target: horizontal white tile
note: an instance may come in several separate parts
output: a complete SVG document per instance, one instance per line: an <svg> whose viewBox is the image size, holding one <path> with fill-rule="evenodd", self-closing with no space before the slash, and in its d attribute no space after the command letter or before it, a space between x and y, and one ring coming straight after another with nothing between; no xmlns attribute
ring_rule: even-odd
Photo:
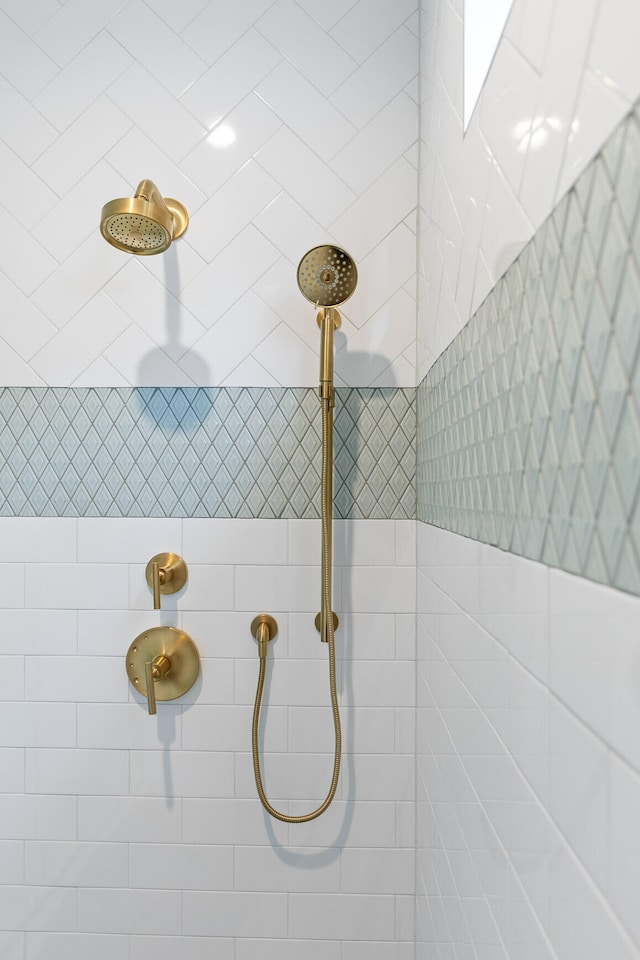
<svg viewBox="0 0 640 960"><path fill-rule="evenodd" d="M107 886L122 887L128 885L128 847L123 844L71 842L27 841L25 845L25 882L37 886L43 885L56 886L89 886L94 887Z"/></svg>
<svg viewBox="0 0 640 960"><path fill-rule="evenodd" d="M25 591L27 605L34 608L68 609L122 608L128 606L129 598L129 568L124 564L70 564L66 563L52 564L29 563L25 569L26 580Z"/></svg>
<svg viewBox="0 0 640 960"><path fill-rule="evenodd" d="M79 840L94 842L123 842L127 843L156 842L159 832L167 843L179 843L181 838L181 810L179 802L168 806L165 798L144 797L101 797L83 796L78 799L77 836Z"/></svg>
<svg viewBox="0 0 640 960"><path fill-rule="evenodd" d="M122 795L128 793L129 783L129 752L112 750L102 751L82 750L28 749L26 753L25 776L25 790L30 793L81 795Z"/></svg>
<svg viewBox="0 0 640 960"><path fill-rule="evenodd" d="M233 846L211 846L188 844L132 843L130 847L130 886L136 888L177 890L228 890L234 886Z"/></svg>
<svg viewBox="0 0 640 960"><path fill-rule="evenodd" d="M27 954L27 960L44 960L48 956L63 956L68 960L84 960L88 954L95 960L129 960L129 937L125 935L116 935L86 934L75 931L70 933L30 933L28 937Z"/></svg>
<svg viewBox="0 0 640 960"><path fill-rule="evenodd" d="M414 701L415 665L409 661L401 661L390 663L383 661L362 661L353 662L349 671L349 694L351 704L361 706L412 706Z"/></svg>
<svg viewBox="0 0 640 960"><path fill-rule="evenodd" d="M2 833L4 838L22 840L74 840L77 835L77 798L57 796L27 796L22 793L15 794L0 794L0 812L2 816Z"/></svg>
<svg viewBox="0 0 640 960"><path fill-rule="evenodd" d="M67 747L76 746L76 728L75 703L35 703L15 701L0 703L0 746Z"/></svg>
<svg viewBox="0 0 640 960"><path fill-rule="evenodd" d="M14 840L0 840L0 883L10 885L18 885L25 882L24 853L24 845L22 841Z"/></svg>
<svg viewBox="0 0 640 960"><path fill-rule="evenodd" d="M287 895L279 893L210 892L184 891L183 896L183 932L187 935L217 937L283 937L287 932Z"/></svg>
<svg viewBox="0 0 640 960"><path fill-rule="evenodd" d="M341 859L341 890L345 893L386 894L412 894L414 889L415 854L413 850L377 850L353 848L343 851Z"/></svg>
<svg viewBox="0 0 640 960"><path fill-rule="evenodd" d="M125 653L130 643L141 633L154 625L169 625L174 618L168 613L149 610L116 610L89 609L78 611L78 654L82 657L110 657L121 658ZM37 649L34 653L41 653Z"/></svg>
<svg viewBox="0 0 640 960"><path fill-rule="evenodd" d="M286 845L288 837L288 827L279 821L268 820L263 816L259 801L255 794L250 798L235 797L231 799L184 799L183 804L184 815L183 840L188 843L258 845L270 844L274 841Z"/></svg>
<svg viewBox="0 0 640 960"><path fill-rule="evenodd" d="M3 772L2 779L0 783L0 792L9 794L20 793L24 788L24 770L25 762L24 758L25 754L24 749L20 748L0 748L0 765Z"/></svg>
<svg viewBox="0 0 640 960"><path fill-rule="evenodd" d="M217 564L274 563L282 563L287 561L287 522L279 520L239 519L229 519L195 520L185 519L183 523L185 552L193 563Z"/></svg>
<svg viewBox="0 0 640 960"><path fill-rule="evenodd" d="M233 797L235 788L234 779L234 756L233 752L195 751L182 750L173 752L168 765L162 752L137 750L130 772L130 794L140 796L176 796L188 798L201 797Z"/></svg>
<svg viewBox="0 0 640 960"><path fill-rule="evenodd" d="M211 950L211 942L208 938L169 936L137 936L131 937L131 954L127 956L127 960L175 960L176 955L180 956L181 960L210 960ZM216 960L235 960L234 953L234 940L228 939L216 938L215 944Z"/></svg>
<svg viewBox="0 0 640 960"><path fill-rule="evenodd" d="M0 924L4 930L15 930L70 931L76 929L77 903L78 898L76 889L41 886L4 886L0 909Z"/></svg>
<svg viewBox="0 0 640 960"><path fill-rule="evenodd" d="M395 905L393 896L374 896L341 894L317 894L291 893L289 899L289 930L293 937L323 938L328 928L336 939L356 940L361 938L363 930L367 930L367 936L376 940L393 940L395 927Z"/></svg>
<svg viewBox="0 0 640 960"><path fill-rule="evenodd" d="M331 847L348 829L348 846L367 847L392 847L396 846L395 803L372 801L364 797L358 801L356 816L351 816L351 812L355 809L352 801L334 799L331 805L321 816L310 822L295 826L292 831L292 838L297 844L314 848ZM309 812L309 806L301 801L293 801L288 804L288 812L295 816Z"/></svg>
<svg viewBox="0 0 640 960"><path fill-rule="evenodd" d="M105 703L81 702L77 703L78 721L78 746L90 749L166 749L179 745L181 730L181 706L160 701L157 716L149 717L145 703L140 696L140 702L132 703Z"/></svg>
<svg viewBox="0 0 640 960"><path fill-rule="evenodd" d="M391 755L355 754L352 764L344 765L342 788L344 796L354 797L358 800L377 801L407 801L414 798L414 755Z"/></svg>
<svg viewBox="0 0 640 960"><path fill-rule="evenodd" d="M240 751L250 749L252 705L225 705L219 706L197 705L184 713L182 720L182 745L185 750ZM268 707L269 721L266 730L266 749L279 750L286 748L286 711L283 706Z"/></svg>
<svg viewBox="0 0 640 960"><path fill-rule="evenodd" d="M0 933L0 948L4 956L9 960L24 960L26 947L26 932L11 931Z"/></svg>
<svg viewBox="0 0 640 960"><path fill-rule="evenodd" d="M159 552L172 552L180 554L182 547L181 521L177 519L103 518L83 518L78 521L71 521L78 524L78 560L82 563L145 563Z"/></svg>
<svg viewBox="0 0 640 960"><path fill-rule="evenodd" d="M342 586L345 608L357 612L409 612L415 609L415 600L416 592L414 570L409 567L387 567L381 566L369 568L356 567L352 569L344 568L342 576Z"/></svg>
<svg viewBox="0 0 640 960"><path fill-rule="evenodd" d="M333 524L333 556L335 565L372 566L378 565L385 566L395 562L395 522L391 520L335 520ZM319 563L321 552L321 526L319 520L289 520L289 558L291 563L300 564Z"/></svg>
<svg viewBox="0 0 640 960"><path fill-rule="evenodd" d="M314 860L314 851L309 848L299 849L294 846L290 846L284 859L271 847L237 846L234 853L234 885L236 890L251 891L289 892L294 889L301 892L332 892L339 888L341 864L337 857Z"/></svg>
<svg viewBox="0 0 640 960"><path fill-rule="evenodd" d="M25 691L27 699L31 701L58 701L75 702L83 698L101 701L124 702L128 699L127 683L120 663L113 657L71 657L29 656L26 661L25 682Z"/></svg>
<svg viewBox="0 0 640 960"><path fill-rule="evenodd" d="M236 951L235 960L274 960L278 958L282 960L295 960L302 955L307 960L340 960L340 951L341 945L339 941L329 940L320 941L316 940L273 939L268 941L261 939L242 938L236 941Z"/></svg>
<svg viewBox="0 0 640 960"><path fill-rule="evenodd" d="M267 747L261 759L262 775L269 797L276 806L281 808L291 800L300 800L305 802L306 812L317 809L328 793L332 777L334 756L333 752L325 754L299 754L270 752ZM246 798L256 797L256 788L251 753L237 754L236 783L237 795Z"/></svg>
<svg viewBox="0 0 640 960"><path fill-rule="evenodd" d="M277 659L273 663L269 681L269 704L284 706L321 706L328 702L328 658L323 665L311 660L291 661ZM237 664L236 675L236 702L250 704L254 699L258 665L247 659ZM341 678L342 672L337 666L338 677Z"/></svg>
<svg viewBox="0 0 640 960"><path fill-rule="evenodd" d="M25 678L24 657L20 656L4 656L0 655L0 700L23 700L25 693Z"/></svg>
<svg viewBox="0 0 640 960"><path fill-rule="evenodd" d="M167 891L135 890L131 889L121 890L105 888L98 889L80 888L78 892L77 919L79 930L87 932L123 933L139 934L150 933L170 935L181 933L181 915L180 902L173 892Z"/></svg>
<svg viewBox="0 0 640 960"><path fill-rule="evenodd" d="M340 716L342 732L342 742L345 753L393 753L395 749L395 717L393 708L361 706L360 702L356 708L340 706ZM334 729L327 686L325 694L327 706L317 706L290 707L288 711L289 727L289 748L295 752L330 752L334 742Z"/></svg>

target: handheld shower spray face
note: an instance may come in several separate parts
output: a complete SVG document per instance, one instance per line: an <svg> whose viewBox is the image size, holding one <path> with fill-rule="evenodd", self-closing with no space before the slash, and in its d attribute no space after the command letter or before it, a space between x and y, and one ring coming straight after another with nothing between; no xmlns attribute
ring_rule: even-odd
<svg viewBox="0 0 640 960"><path fill-rule="evenodd" d="M340 313L333 307L346 301L353 293L357 284L357 269L355 263L348 253L341 248L329 245L314 247L304 255L299 264L297 274L299 289L309 301L323 308L318 314L317 321L321 331L320 358L320 373L321 395L333 396L333 333L340 325Z"/></svg>
<svg viewBox="0 0 640 960"><path fill-rule="evenodd" d="M335 306L347 300L355 290L358 277L355 263L348 253L339 247L328 245L314 247L304 255L299 264L297 274L299 288L305 297L315 305L326 306Z"/></svg>
<svg viewBox="0 0 640 960"><path fill-rule="evenodd" d="M174 199L162 197L154 183L149 180L144 180L139 183L134 197L117 199L109 202L102 209L100 228L103 236L109 243L121 250L137 255L150 255L163 252L170 246L171 242L183 234L188 224L188 215L183 205Z"/></svg>

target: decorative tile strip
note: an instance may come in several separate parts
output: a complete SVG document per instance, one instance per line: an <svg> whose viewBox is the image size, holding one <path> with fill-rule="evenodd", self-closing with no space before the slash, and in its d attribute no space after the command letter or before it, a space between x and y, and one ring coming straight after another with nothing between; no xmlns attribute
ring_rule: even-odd
<svg viewBox="0 0 640 960"><path fill-rule="evenodd" d="M299 518L318 516L319 504L321 416L316 389L214 388L5 388L0 391L0 516L234 517ZM342 388L337 391L335 422L335 514L347 518L415 518L415 390Z"/></svg>
<svg viewBox="0 0 640 960"><path fill-rule="evenodd" d="M433 366L418 389L418 519L634 593L640 593L640 109L628 116L499 282L471 320Z"/></svg>

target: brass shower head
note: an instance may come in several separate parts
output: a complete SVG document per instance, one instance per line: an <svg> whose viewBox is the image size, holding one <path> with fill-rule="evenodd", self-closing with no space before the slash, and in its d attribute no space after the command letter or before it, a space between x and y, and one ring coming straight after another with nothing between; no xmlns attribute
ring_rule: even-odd
<svg viewBox="0 0 640 960"><path fill-rule="evenodd" d="M357 282L357 269L354 261L347 252L337 246L324 245L313 248L304 255L299 264L297 274L298 285L304 296L315 305L326 306L335 306L347 300L355 290Z"/></svg>
<svg viewBox="0 0 640 960"><path fill-rule="evenodd" d="M103 237L111 244L121 250L137 255L150 255L164 252L172 242L184 233L188 224L188 215L183 205L174 199L162 197L154 183L149 180L144 180L139 183L133 198L123 198L110 201L102 209L100 228Z"/></svg>

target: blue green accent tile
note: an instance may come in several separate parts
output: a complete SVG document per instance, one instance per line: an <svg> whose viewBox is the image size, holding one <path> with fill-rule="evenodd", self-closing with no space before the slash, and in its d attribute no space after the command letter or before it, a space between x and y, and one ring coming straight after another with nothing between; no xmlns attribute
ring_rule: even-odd
<svg viewBox="0 0 640 960"><path fill-rule="evenodd" d="M624 121L498 283L463 330L433 366L417 390L418 427L417 508L419 519L640 595L640 107Z"/></svg>
<svg viewBox="0 0 640 960"><path fill-rule="evenodd" d="M133 388L5 388L0 390L0 516L116 516L317 517L319 511L321 412L316 389L235 388ZM415 518L415 391L407 389L341 389L337 391L335 414L335 495L338 517Z"/></svg>

